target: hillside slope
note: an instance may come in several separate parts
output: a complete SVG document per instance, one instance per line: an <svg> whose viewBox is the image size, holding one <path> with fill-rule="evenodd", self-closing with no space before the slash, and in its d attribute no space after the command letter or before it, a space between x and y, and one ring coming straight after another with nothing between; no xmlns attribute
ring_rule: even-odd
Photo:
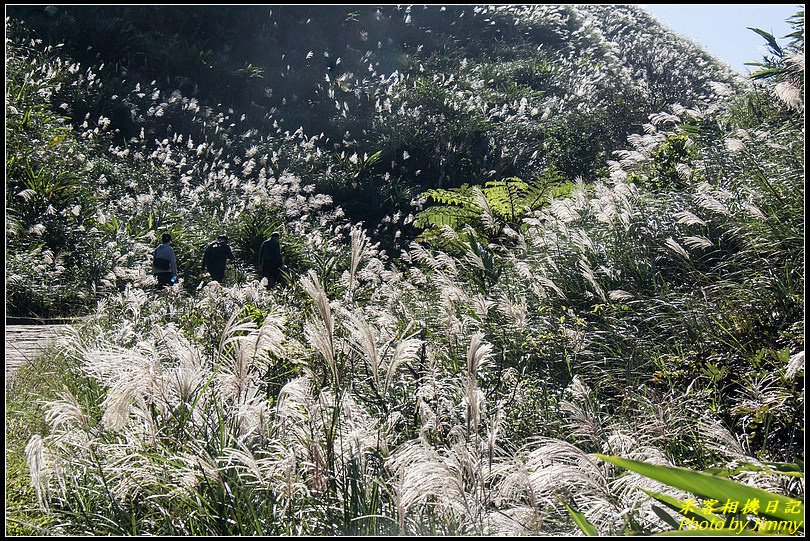
<svg viewBox="0 0 810 541"><path fill-rule="evenodd" d="M274 226L304 233L294 220L314 218L308 200L319 209L334 202L351 222L365 222L375 237L396 251L416 235L407 218L423 190L511 178L594 181L607 175L607 162L653 114L674 103L693 108L711 99L717 82L736 84L728 68L664 28L636 7L486 6L282 6L8 6L11 51L6 60L15 97L7 137L11 165L7 171L8 215L12 223L10 248L28 274L35 268L22 254L43 253L58 269L57 285L70 277L89 299L113 267L111 253L124 248L127 259L146 257L128 241L87 263L84 251L98 252L102 239L88 239L84 231L108 231L126 223L118 238L151 240L158 228L173 228L187 269L193 270L207 231L224 228L239 239L245 264L250 265L258 238ZM53 297L50 275L26 280L25 304L44 310L42 296ZM43 288L35 296L27 287Z"/></svg>

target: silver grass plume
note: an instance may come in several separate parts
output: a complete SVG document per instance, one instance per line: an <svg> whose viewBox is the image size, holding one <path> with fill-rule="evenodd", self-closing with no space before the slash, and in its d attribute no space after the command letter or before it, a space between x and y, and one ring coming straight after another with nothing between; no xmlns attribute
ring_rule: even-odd
<svg viewBox="0 0 810 541"><path fill-rule="evenodd" d="M599 413L593 403L591 391L579 376L575 376L566 390L571 396L571 400L562 400L559 407L567 416L566 425L574 436L582 440L589 441L596 449L602 449L604 429L602 425L602 421L599 417Z"/></svg>
<svg viewBox="0 0 810 541"><path fill-rule="evenodd" d="M499 227L499 222L495 214L482 190L476 186L473 190L473 202L479 207L482 224L486 231L494 233L498 231Z"/></svg>
<svg viewBox="0 0 810 541"><path fill-rule="evenodd" d="M50 450L45 441L40 435L34 434L30 439L25 448L26 461L31 477L31 482L41 509L49 510L49 501L51 490L50 482L53 477L62 470L59 457Z"/></svg>
<svg viewBox="0 0 810 541"><path fill-rule="evenodd" d="M378 389L382 387L380 377L380 370L382 362L378 353L374 332L371 326L364 315L359 312L348 313L347 321L347 327L350 333L350 337L355 348L361 353L362 359L370 368L373 380L375 385Z"/></svg>
<svg viewBox="0 0 810 541"><path fill-rule="evenodd" d="M362 228L356 227L351 230L350 236L351 238L351 254L349 280L349 285L347 294L351 294L354 289L357 271L361 261L369 255L369 240Z"/></svg>
<svg viewBox="0 0 810 541"><path fill-rule="evenodd" d="M319 352L326 362L333 384L337 385L340 380L339 370L337 364L335 341L335 323L327 296L322 288L314 271L310 270L308 274L301 278L300 283L307 294L312 298L319 316L318 321L309 321L304 324L304 335L312 346Z"/></svg>
<svg viewBox="0 0 810 541"><path fill-rule="evenodd" d="M719 420L712 418L705 418L698 421L697 426L701 439L706 447L731 461L739 460L744 461L749 459L749 454L744 447L740 440L729 431Z"/></svg>
<svg viewBox="0 0 810 541"><path fill-rule="evenodd" d="M467 351L465 389L465 398L467 410L468 433L477 434L481 418L481 409L483 402L483 397L479 390L477 380L479 371L489 360L493 349L491 345L483 341L483 333L476 333L471 337L469 346Z"/></svg>
<svg viewBox="0 0 810 541"><path fill-rule="evenodd" d="M535 440L526 459L526 468L529 472L528 483L535 498L542 506L557 509L559 513L565 513L557 498L561 497L568 502L575 498L578 507L592 523L599 525L607 523L615 518L615 509L610 502L611 496L606 475L600 462L569 443L552 438L540 437Z"/></svg>
<svg viewBox="0 0 810 541"><path fill-rule="evenodd" d="M504 292L499 299L498 307L499 311L510 318L517 328L525 328L527 324L528 308L526 296L520 296L518 302L513 302Z"/></svg>
<svg viewBox="0 0 810 541"><path fill-rule="evenodd" d="M156 394L152 390L159 387L159 381L162 375L162 367L154 345L142 342L140 349L129 349L110 347L94 349L86 349L81 352L83 359L82 370L108 388L107 395L101 405L103 410L102 425L112 430L119 430L128 422L131 408L135 403L150 399Z"/></svg>
<svg viewBox="0 0 810 541"><path fill-rule="evenodd" d="M598 282L593 271L586 260L580 259L578 262L578 266L582 277L590 284L593 290L602 301L604 304L607 300L604 290Z"/></svg>
<svg viewBox="0 0 810 541"><path fill-rule="evenodd" d="M794 379L800 372L804 371L805 357L805 352L801 351L791 356L787 365L785 368L785 374L786 378L790 379Z"/></svg>
<svg viewBox="0 0 810 541"><path fill-rule="evenodd" d="M773 91L777 98L786 106L790 109L801 111L804 106L804 101L801 89L793 83L789 81L783 81L776 84Z"/></svg>
<svg viewBox="0 0 810 541"><path fill-rule="evenodd" d="M685 210L679 212L674 215L677 221L677 223L689 225L694 225L707 226L706 222L701 219L690 211Z"/></svg>
<svg viewBox="0 0 810 541"><path fill-rule="evenodd" d="M664 246L687 261L690 261L691 259L689 255L680 244L671 237L668 237L664 242Z"/></svg>
<svg viewBox="0 0 810 541"><path fill-rule="evenodd" d="M387 392L400 366L406 363L414 361L419 357L419 353L422 345L422 341L416 338L400 339L395 348L392 357L386 369L385 380L383 386L383 392Z"/></svg>
<svg viewBox="0 0 810 541"><path fill-rule="evenodd" d="M221 468L235 468L240 478L250 485L260 490L267 490L281 496L286 511L296 497L307 497L311 494L306 484L298 475L298 462L294 452L278 441L267 442L267 447L254 451L242 444L235 448L227 448L220 460Z"/></svg>
<svg viewBox="0 0 810 541"><path fill-rule="evenodd" d="M683 243L687 246L692 249L708 249L714 247L714 243L706 237L700 236L688 236L683 238Z"/></svg>
<svg viewBox="0 0 810 541"><path fill-rule="evenodd" d="M90 428L89 423L89 419L81 408L73 394L66 390L59 394L59 400L45 403L47 410L45 416L45 420L51 427L51 429L56 431L69 430L75 427L80 429L85 432L89 432Z"/></svg>
<svg viewBox="0 0 810 541"><path fill-rule="evenodd" d="M635 513L642 522L657 529L668 527L653 510L655 502L644 491L666 493L682 500L689 498L690 494L634 472L627 472L621 471L608 485L611 492L616 498L616 509L612 517L604 517L605 524L610 529L618 529L622 527L623 517L629 513ZM662 466L673 466L664 452L654 447L648 446L635 442L622 457Z"/></svg>
<svg viewBox="0 0 810 541"><path fill-rule="evenodd" d="M412 511L428 505L433 506L440 515L449 519L465 519L468 515L468 502L464 487L462 467L452 454L443 457L434 449L418 440L413 440L400 446L388 461L387 466L396 478L395 485L395 496L400 515L400 519L403 523Z"/></svg>

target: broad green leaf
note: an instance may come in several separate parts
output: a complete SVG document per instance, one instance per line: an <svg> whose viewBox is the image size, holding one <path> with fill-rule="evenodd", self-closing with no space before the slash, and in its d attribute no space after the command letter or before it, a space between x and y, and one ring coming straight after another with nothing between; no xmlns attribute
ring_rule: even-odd
<svg viewBox="0 0 810 541"><path fill-rule="evenodd" d="M783 520L791 521L803 517L804 511L803 502L777 494L719 477L678 467L660 466L614 456L609 456L596 453L595 456L621 467L635 472L673 487L693 493L704 498L715 499L721 502L730 501L737 501L741 505L747 501L756 499L763 503L759 514ZM774 501L778 502L775 511L766 511L766 503ZM787 513L785 508L789 505L796 507L797 513Z"/></svg>
<svg viewBox="0 0 810 541"><path fill-rule="evenodd" d="M653 512L662 520L673 528L679 529L680 525L677 520L670 515L662 508L654 504L652 507Z"/></svg>
<svg viewBox="0 0 810 541"><path fill-rule="evenodd" d="M781 47L778 44L775 37L771 34L758 28L746 27L750 30L754 31L766 40L773 53L779 56L782 56L783 52Z"/></svg>
<svg viewBox="0 0 810 541"><path fill-rule="evenodd" d="M686 510L687 502L672 496L656 492L640 489L645 493L686 517L696 520L706 520L711 521L724 519L720 516L704 510L698 506L690 507L688 511Z"/></svg>
<svg viewBox="0 0 810 541"><path fill-rule="evenodd" d="M805 477L798 464L784 463L771 463L765 462L765 467L753 464L743 464L733 469L727 468L710 468L702 472L723 477L728 477L746 471L754 471L769 474L776 474L797 477Z"/></svg>
<svg viewBox="0 0 810 541"><path fill-rule="evenodd" d="M566 502L562 501L563 504L580 530L587 536L597 536L598 534L596 527L588 521L584 514L575 510L570 506Z"/></svg>

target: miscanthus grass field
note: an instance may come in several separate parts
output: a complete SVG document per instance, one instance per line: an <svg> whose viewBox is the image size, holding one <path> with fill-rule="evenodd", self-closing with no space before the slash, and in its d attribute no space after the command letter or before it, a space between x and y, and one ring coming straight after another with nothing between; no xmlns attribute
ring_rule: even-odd
<svg viewBox="0 0 810 541"><path fill-rule="evenodd" d="M804 533L804 12L797 12L787 46L758 29L769 52L749 79L736 75L632 6L330 7L329 18L304 7L241 8L140 7L120 12L43 6L8 13L6 24L6 314L27 317L85 316L71 331L68 343L21 368L6 384L6 535L620 535L664 533ZM268 289L255 270L259 245L274 231L282 231L283 283ZM159 291L151 274L152 253L164 232L171 233L180 269L178 284ZM202 277L202 251L220 233L228 233L236 255L222 284ZM239 40L272 40L276 59L263 64L240 57ZM156 41L161 23L143 15L187 15L168 41ZM201 38L213 27L226 46ZM49 42L47 30L62 32L64 43ZM340 32L315 32L335 19ZM264 34L232 31L262 24Z"/></svg>

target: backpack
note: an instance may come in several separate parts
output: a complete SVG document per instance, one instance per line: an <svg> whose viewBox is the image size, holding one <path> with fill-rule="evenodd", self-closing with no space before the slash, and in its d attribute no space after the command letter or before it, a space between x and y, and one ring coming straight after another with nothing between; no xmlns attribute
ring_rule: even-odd
<svg viewBox="0 0 810 541"><path fill-rule="evenodd" d="M153 261L153 268L158 271L165 272L169 272L171 265L169 260L164 258L160 258L156 257Z"/></svg>

